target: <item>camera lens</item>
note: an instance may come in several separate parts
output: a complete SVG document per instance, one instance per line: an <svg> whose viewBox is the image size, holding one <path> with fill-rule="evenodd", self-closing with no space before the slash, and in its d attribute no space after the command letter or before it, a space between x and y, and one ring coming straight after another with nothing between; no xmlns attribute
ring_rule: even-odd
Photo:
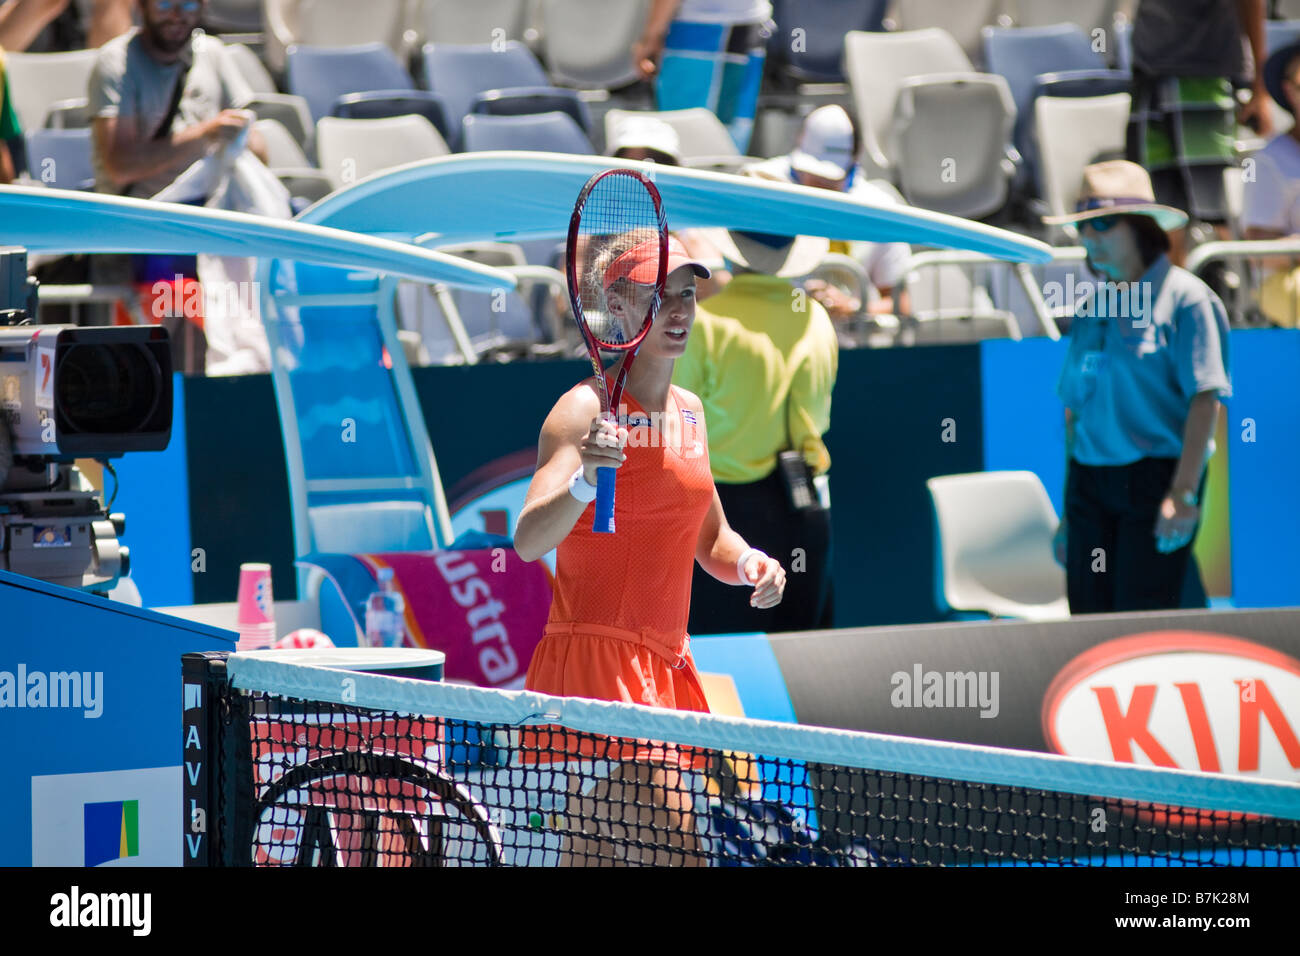
<svg viewBox="0 0 1300 956"><path fill-rule="evenodd" d="M155 357L144 345L136 343L109 344L73 344L61 352L56 378L55 403L69 432L84 434L129 434L145 430L158 407L160 370Z"/></svg>

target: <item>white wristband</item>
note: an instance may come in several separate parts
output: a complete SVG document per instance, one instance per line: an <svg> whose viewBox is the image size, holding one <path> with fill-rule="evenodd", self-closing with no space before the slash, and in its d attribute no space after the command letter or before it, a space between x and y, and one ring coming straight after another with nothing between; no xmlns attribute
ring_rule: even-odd
<svg viewBox="0 0 1300 956"><path fill-rule="evenodd" d="M569 481L569 493L577 500L584 503L589 503L597 497L597 486L590 484L585 477L584 469L580 467L571 477Z"/></svg>
<svg viewBox="0 0 1300 956"><path fill-rule="evenodd" d="M756 555L767 558L766 553L758 549L750 547L742 553L738 559L736 564L739 581L739 586L749 586L752 584L746 578L744 569L746 564L750 558Z"/></svg>

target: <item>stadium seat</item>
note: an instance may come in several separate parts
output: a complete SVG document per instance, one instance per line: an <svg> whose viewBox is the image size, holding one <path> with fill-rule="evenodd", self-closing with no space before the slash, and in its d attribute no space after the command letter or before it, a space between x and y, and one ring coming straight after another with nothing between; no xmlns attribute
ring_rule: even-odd
<svg viewBox="0 0 1300 956"><path fill-rule="evenodd" d="M1130 92L1132 85L1131 75L1119 70L1104 69L1100 70L1075 70L1040 74L1037 78L1037 96L1077 97L1095 97Z"/></svg>
<svg viewBox="0 0 1300 956"><path fill-rule="evenodd" d="M591 119L585 103L581 99L576 91L554 87L527 88L523 87L501 90L489 90L475 96L470 113L497 115L522 115L556 111L567 113L589 136L591 131Z"/></svg>
<svg viewBox="0 0 1300 956"><path fill-rule="evenodd" d="M883 18L890 0L774 0L772 7L776 28L768 44L768 63L773 70L796 83L842 83L846 81L843 70L844 36L849 31L883 31Z"/></svg>
<svg viewBox="0 0 1300 956"><path fill-rule="evenodd" d="M46 125L47 116L52 105L59 102L87 97L89 80L99 52L93 49L59 53L5 53L4 68L12 104L22 128L27 131L36 130Z"/></svg>
<svg viewBox="0 0 1300 956"><path fill-rule="evenodd" d="M264 32L263 9L263 0L208 0L203 13L202 24L206 32L213 34L240 33L258 34Z"/></svg>
<svg viewBox="0 0 1300 956"><path fill-rule="evenodd" d="M83 97L54 102L49 106L45 124L47 128L56 129L67 129L86 128L92 125L93 118L90 111L89 100Z"/></svg>
<svg viewBox="0 0 1300 956"><path fill-rule="evenodd" d="M965 73L915 77L904 81L898 89L893 124L894 154L905 159L898 163L898 184L910 204L967 218L983 218L998 212L1006 204L1016 165L1011 139L1017 112L1007 82L1000 75Z"/></svg>
<svg viewBox="0 0 1300 956"><path fill-rule="evenodd" d="M424 90L404 91L378 91L348 94L340 97L335 103L330 115L353 119L375 119L406 115L419 115L430 121L446 141L450 142L453 138L445 104L440 95Z"/></svg>
<svg viewBox="0 0 1300 956"><path fill-rule="evenodd" d="M1300 39L1300 19L1296 20L1265 20L1265 28L1266 50L1270 53Z"/></svg>
<svg viewBox="0 0 1300 956"><path fill-rule="evenodd" d="M1133 66L1132 39L1132 22L1117 19L1112 35L1115 48L1115 68L1131 74Z"/></svg>
<svg viewBox="0 0 1300 956"><path fill-rule="evenodd" d="M893 120L895 100L900 84L909 77L935 73L968 73L972 71L971 62L950 34L940 28L894 33L851 32L845 36L845 71L848 77L858 120L863 133L863 166L872 177L889 178L895 159L886 153L890 143L889 130Z"/></svg>
<svg viewBox="0 0 1300 956"><path fill-rule="evenodd" d="M263 63L250 48L242 44L227 44L226 48L229 59L253 92L252 100L240 105L252 110L260 120L273 120L284 126L301 146L308 148L314 132L314 120L306 101L300 96L278 92L277 86Z"/></svg>
<svg viewBox="0 0 1300 956"><path fill-rule="evenodd" d="M909 268L904 280L911 305L900 333L899 344L942 341L976 341L982 338L1021 338L1020 327L1014 314L995 305L983 282L985 267L947 263L930 263Z"/></svg>
<svg viewBox="0 0 1300 956"><path fill-rule="evenodd" d="M1040 195L1046 203L1048 215L1059 215L1072 212L1083 177L1083 168L1102 157L1113 158L1123 156L1131 97L1125 92L1097 98L1073 98L1039 97L1035 103L1035 125L1040 151L1039 175Z"/></svg>
<svg viewBox="0 0 1300 956"><path fill-rule="evenodd" d="M981 31L984 26L998 23L1003 0L965 0L955 3L950 0L894 0L892 17L899 31L914 31L932 28L940 28L948 32L971 60L976 63L982 55Z"/></svg>
<svg viewBox="0 0 1300 956"><path fill-rule="evenodd" d="M741 156L730 134L714 113L707 109L700 107L673 111L635 111L612 109L606 112L604 119L605 138L607 143L611 141L619 124L630 117L646 117L660 120L671 126L678 136L680 151L679 158L683 166L706 168L720 167L733 170L748 160Z"/></svg>
<svg viewBox="0 0 1300 956"><path fill-rule="evenodd" d="M1025 470L941 476L927 480L936 518L936 560L935 601L941 612L984 612L991 616L1041 620L1065 619L1069 616L1064 569L1055 561L1052 542L1058 523L1056 512L1038 476Z"/></svg>
<svg viewBox="0 0 1300 956"><path fill-rule="evenodd" d="M337 47L293 46L288 52L288 85L291 93L301 96L306 100L314 120L329 116L335 103L346 94L375 91L394 92L415 90L414 81L389 49L381 43L370 43L357 46Z"/></svg>
<svg viewBox="0 0 1300 956"><path fill-rule="evenodd" d="M283 73L286 68L288 49L295 45L330 47L350 46L375 42L383 43L398 57L404 61L409 52L405 36L407 28L407 0L366 0L360 3L355 0L264 0L266 62L274 73Z"/></svg>
<svg viewBox="0 0 1300 956"><path fill-rule="evenodd" d="M450 153L449 147L430 122L422 116L408 115L381 119L348 119L324 116L317 124L317 147L321 168L335 188L344 187L382 170Z"/></svg>
<svg viewBox="0 0 1300 956"><path fill-rule="evenodd" d="M493 90L504 93L517 88L537 89L550 87L550 80L536 57L522 43L511 41L503 45L493 44L456 45L452 44L426 44L422 51L426 82L431 90L444 98L454 145L460 141L462 120L471 113L478 94Z"/></svg>
<svg viewBox="0 0 1300 956"><path fill-rule="evenodd" d="M604 0L540 0L543 54L555 83L580 89L615 90L638 81L639 75L632 60L631 51L645 24L650 5L649 0L623 0L615 4Z"/></svg>
<svg viewBox="0 0 1300 956"><path fill-rule="evenodd" d="M526 351L546 338L519 290L508 292L503 297L498 293L454 289L451 295L467 334L477 353L481 355L504 350ZM507 243L480 243L467 246L439 247L437 251L467 259L485 265L504 268L521 267L526 264L524 251L520 246ZM445 341L441 350L445 356L454 349L454 342ZM438 350L430 348L431 359L438 361Z"/></svg>
<svg viewBox="0 0 1300 956"><path fill-rule="evenodd" d="M87 128L75 129L38 129L29 130L25 135L27 152L28 173L34 181L52 188L76 190L92 190L95 183L92 156L91 130Z"/></svg>
<svg viewBox="0 0 1300 956"><path fill-rule="evenodd" d="M484 44L509 40L524 40L531 0L424 0L415 6L411 25L422 42L461 44Z"/></svg>
<svg viewBox="0 0 1300 956"><path fill-rule="evenodd" d="M589 140L575 121L566 113L551 112L547 113L515 116L471 115L465 118L463 126L464 150L468 152L491 150L526 150L590 155L595 152Z"/></svg>
<svg viewBox="0 0 1300 956"><path fill-rule="evenodd" d="M266 144L268 155L267 165L286 187L293 198L303 200L308 203L315 202L332 191L334 185L322 171L313 167L296 140L283 125L274 120L258 120L254 125Z"/></svg>
<svg viewBox="0 0 1300 956"><path fill-rule="evenodd" d="M1040 27L985 27L983 31L984 59L988 70L1006 79L1016 106L1017 116L1013 141L1025 161L1025 174L1031 181L1037 165L1037 152L1033 135L1033 102L1038 94L1039 78L1041 74L1080 71L1104 71L1106 64L1102 55L1094 51L1091 38L1079 27L1069 22ZM1127 86L1129 81L1125 75L1115 70L1115 82ZM1112 92L1108 89L1096 92Z"/></svg>
<svg viewBox="0 0 1300 956"><path fill-rule="evenodd" d="M1091 40L1095 29L1105 30L1108 35L1113 28L1116 16L1122 5L1121 0L1011 0L1008 11L1016 26L1030 28L1043 27L1068 23L1079 26Z"/></svg>

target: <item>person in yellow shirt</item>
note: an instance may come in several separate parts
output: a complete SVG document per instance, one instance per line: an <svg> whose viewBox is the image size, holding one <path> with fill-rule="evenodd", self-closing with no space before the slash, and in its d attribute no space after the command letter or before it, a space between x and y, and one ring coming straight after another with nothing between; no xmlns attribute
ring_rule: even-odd
<svg viewBox="0 0 1300 956"><path fill-rule="evenodd" d="M689 624L690 633L803 630L832 626L829 493L826 477L831 462L823 437L830 427L831 395L837 371L838 348L835 330L825 309L790 280L811 271L828 251L826 239L716 230L708 238L724 257L735 277L721 292L702 303L684 355L676 362L672 382L698 395L702 402L710 466L725 513L738 533L789 568L785 601L775 609L758 614L736 591L697 573L693 582Z"/></svg>

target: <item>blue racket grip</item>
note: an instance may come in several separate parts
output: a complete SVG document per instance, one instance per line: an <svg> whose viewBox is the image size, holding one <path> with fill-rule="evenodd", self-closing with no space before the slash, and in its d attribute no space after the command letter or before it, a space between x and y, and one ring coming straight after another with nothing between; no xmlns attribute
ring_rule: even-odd
<svg viewBox="0 0 1300 956"><path fill-rule="evenodd" d="M616 469L609 467L600 467L597 471L598 476L593 529L594 533L614 533L615 529L614 513L615 499Z"/></svg>

